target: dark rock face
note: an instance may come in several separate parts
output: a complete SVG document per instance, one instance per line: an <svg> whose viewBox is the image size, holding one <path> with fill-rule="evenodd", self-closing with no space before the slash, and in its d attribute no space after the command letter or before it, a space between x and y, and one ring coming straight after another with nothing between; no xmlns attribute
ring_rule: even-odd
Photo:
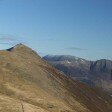
<svg viewBox="0 0 112 112"><path fill-rule="evenodd" d="M110 72L112 68L112 61L107 60L103 59L101 60L99 60L95 62L91 63L90 70L93 71L105 73L110 73Z"/></svg>
<svg viewBox="0 0 112 112"><path fill-rule="evenodd" d="M53 65L54 67L63 72L67 75L73 78L74 79L76 79L93 86L96 85L102 88L107 91L112 93L112 61L104 59L99 60L95 61L90 61L80 58L78 58L74 56L65 55L64 57L64 55L58 56L59 55L53 56L48 55L42 58L44 59Z"/></svg>
<svg viewBox="0 0 112 112"><path fill-rule="evenodd" d="M102 78L105 80L111 80L112 78L112 61L103 59L101 60L99 60L91 63L90 70L91 73L96 74L100 74L96 76Z"/></svg>

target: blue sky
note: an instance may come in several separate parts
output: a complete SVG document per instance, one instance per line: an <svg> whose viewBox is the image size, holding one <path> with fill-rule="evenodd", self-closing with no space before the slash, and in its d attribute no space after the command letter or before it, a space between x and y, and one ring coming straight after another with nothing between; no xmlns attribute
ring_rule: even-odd
<svg viewBox="0 0 112 112"><path fill-rule="evenodd" d="M62 54L73 55L84 58L88 59L93 60L104 58L112 60L112 0L0 0L0 49L4 49L21 42L27 45L38 52L40 55L53 54Z"/></svg>

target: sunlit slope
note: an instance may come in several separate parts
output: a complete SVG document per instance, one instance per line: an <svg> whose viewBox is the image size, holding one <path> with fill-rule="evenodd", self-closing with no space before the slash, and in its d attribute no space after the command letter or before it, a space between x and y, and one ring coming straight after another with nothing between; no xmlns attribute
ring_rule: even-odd
<svg viewBox="0 0 112 112"><path fill-rule="evenodd" d="M0 51L0 106L1 112L54 112L112 112L112 101L111 97L107 95L98 89L96 88L92 88L88 86L73 80L67 77L66 77L57 70L55 69L45 61L40 58L36 53L29 48L21 44L19 44L12 48L5 51Z"/></svg>

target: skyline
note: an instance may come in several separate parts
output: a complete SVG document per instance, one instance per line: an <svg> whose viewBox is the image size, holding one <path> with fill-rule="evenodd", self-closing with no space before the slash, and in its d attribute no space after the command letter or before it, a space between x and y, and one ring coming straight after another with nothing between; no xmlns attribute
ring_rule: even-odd
<svg viewBox="0 0 112 112"><path fill-rule="evenodd" d="M0 3L0 16L1 14L0 21L0 49L6 49L16 44L21 43L27 45L39 53L41 56L49 54L58 55L62 54L65 55L72 55L83 58L91 60L104 59L108 59L112 60L112 30L111 32L112 26L112 1L110 0L17 0L1 0Z"/></svg>

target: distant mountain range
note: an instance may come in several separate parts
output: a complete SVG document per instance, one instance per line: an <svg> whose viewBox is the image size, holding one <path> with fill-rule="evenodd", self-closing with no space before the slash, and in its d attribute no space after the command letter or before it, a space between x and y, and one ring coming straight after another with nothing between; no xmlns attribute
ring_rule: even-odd
<svg viewBox="0 0 112 112"><path fill-rule="evenodd" d="M100 89L96 87L92 87L64 75L63 73L56 69L44 60L34 51L28 47L22 44L19 44L7 50L1 50L0 53L0 112L112 112L112 97ZM71 59L70 57L68 61L66 58L68 57L66 57L61 60L64 61L66 60L65 64L71 64ZM81 68L88 68L90 62L88 62ZM83 62L84 60L79 59L80 64L86 62ZM97 70L94 66L94 62L93 65L91 69L94 71L94 69ZM55 58L56 60L54 61L57 61L57 57ZM77 62L77 67L79 66ZM86 76L85 73L84 76Z"/></svg>
<svg viewBox="0 0 112 112"><path fill-rule="evenodd" d="M112 61L110 60L103 59L95 61L90 61L80 58L74 56L66 55L48 55L42 58L44 59L53 65L54 67L63 72L68 76L73 77L71 78L76 79L88 84L92 86L97 86L101 88L111 94L112 94Z"/></svg>

